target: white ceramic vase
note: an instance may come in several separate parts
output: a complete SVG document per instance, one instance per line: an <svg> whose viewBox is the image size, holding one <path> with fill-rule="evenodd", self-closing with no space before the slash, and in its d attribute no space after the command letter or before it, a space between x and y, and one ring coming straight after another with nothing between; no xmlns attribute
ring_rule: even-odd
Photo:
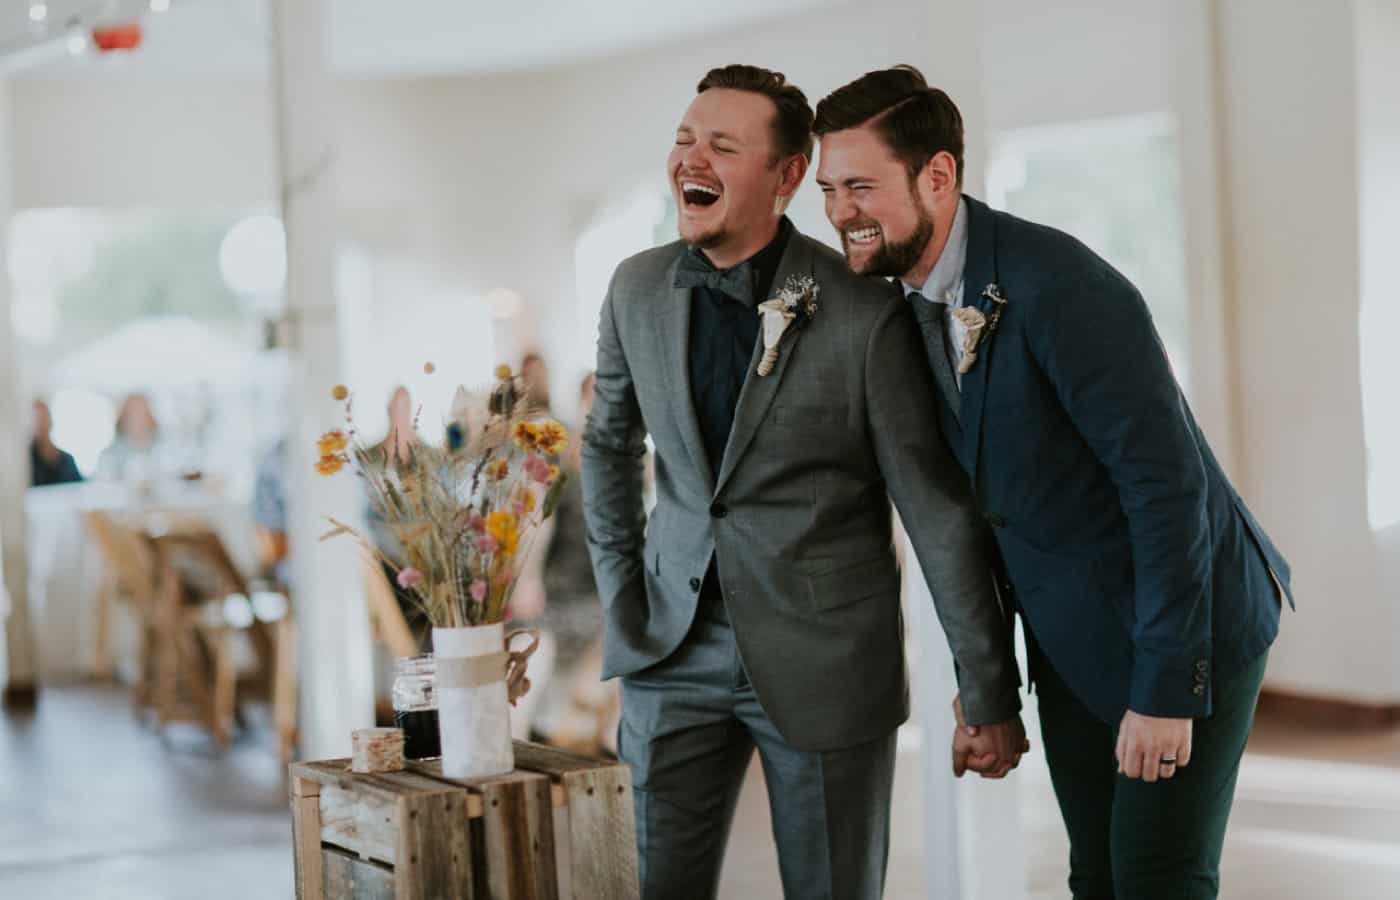
<svg viewBox="0 0 1400 900"><path fill-rule="evenodd" d="M437 661L437 698L443 774L448 777L461 778L483 777L511 772L515 766L509 717L510 711L503 663L499 679L475 686L455 686L443 678L444 672L452 670L453 664L445 660L485 657L501 654L504 649L504 625L498 624L455 628L434 627L432 631L434 654Z"/></svg>

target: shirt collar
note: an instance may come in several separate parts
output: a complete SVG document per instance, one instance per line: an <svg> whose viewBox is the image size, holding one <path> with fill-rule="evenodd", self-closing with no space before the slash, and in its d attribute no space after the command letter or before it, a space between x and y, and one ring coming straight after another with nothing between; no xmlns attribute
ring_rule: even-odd
<svg viewBox="0 0 1400 900"><path fill-rule="evenodd" d="M900 282L906 298L916 291L928 300L956 306L961 303L960 286L964 277L967 249L967 201L960 197L958 205L946 243L933 269L922 286L912 287L904 281Z"/></svg>

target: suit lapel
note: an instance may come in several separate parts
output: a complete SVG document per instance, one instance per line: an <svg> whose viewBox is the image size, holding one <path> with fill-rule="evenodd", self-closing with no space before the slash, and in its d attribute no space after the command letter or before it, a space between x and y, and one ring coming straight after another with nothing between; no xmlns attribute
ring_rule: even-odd
<svg viewBox="0 0 1400 900"><path fill-rule="evenodd" d="M668 270L664 286L665 302L657 319L659 341L664 357L663 367L667 385L667 396L677 398L674 404L676 422L689 455L707 487L713 492L714 477L705 448L694 405L689 364L689 342L691 323L691 290L687 288L674 288L675 273L680 257Z"/></svg>
<svg viewBox="0 0 1400 900"><path fill-rule="evenodd" d="M968 233L967 256L964 272L964 304L978 308L990 319L995 305L982 295L988 286L997 283L996 236L995 218L990 208L969 196L967 200L968 214ZM997 333L987 333L977 349L978 359L969 371L962 376L960 418L964 439L968 444L968 460L975 492L976 488L982 438L982 416L992 358L997 342Z"/></svg>
<svg viewBox="0 0 1400 900"><path fill-rule="evenodd" d="M737 404L734 421L715 486L716 495L723 489L763 422L777 392L786 369L800 339L801 331L790 329L780 347L780 352L773 371L768 376L757 376L756 370L763 353L761 328ZM774 278L770 293L775 292L793 274L811 274L813 260L807 238L795 230L790 238Z"/></svg>

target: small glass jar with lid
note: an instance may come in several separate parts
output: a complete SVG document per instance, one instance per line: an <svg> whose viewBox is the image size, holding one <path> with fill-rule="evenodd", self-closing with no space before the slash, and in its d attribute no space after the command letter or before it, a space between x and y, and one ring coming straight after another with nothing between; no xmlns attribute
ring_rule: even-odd
<svg viewBox="0 0 1400 900"><path fill-rule="evenodd" d="M401 658L395 662L395 676L392 689L392 701L396 724L404 733L404 758L412 760L433 759L441 756L437 701L435 687L435 660L431 653Z"/></svg>

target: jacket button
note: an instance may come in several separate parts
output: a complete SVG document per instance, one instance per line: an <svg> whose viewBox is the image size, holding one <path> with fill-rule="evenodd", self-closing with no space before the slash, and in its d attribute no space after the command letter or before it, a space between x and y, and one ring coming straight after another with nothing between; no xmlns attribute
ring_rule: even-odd
<svg viewBox="0 0 1400 900"><path fill-rule="evenodd" d="M1208 671L1209 665L1206 660L1198 660L1195 664L1195 668L1197 672L1204 673Z"/></svg>
<svg viewBox="0 0 1400 900"><path fill-rule="evenodd" d="M1205 691L1205 685L1198 683L1192 688L1192 693L1197 696L1202 696Z"/></svg>
<svg viewBox="0 0 1400 900"><path fill-rule="evenodd" d="M692 591L699 592L702 586L702 582L700 578L696 577L692 577L689 582L689 585Z"/></svg>
<svg viewBox="0 0 1400 900"><path fill-rule="evenodd" d="M724 504L716 502L710 507L710 515L714 518L721 519L727 516L728 510Z"/></svg>

